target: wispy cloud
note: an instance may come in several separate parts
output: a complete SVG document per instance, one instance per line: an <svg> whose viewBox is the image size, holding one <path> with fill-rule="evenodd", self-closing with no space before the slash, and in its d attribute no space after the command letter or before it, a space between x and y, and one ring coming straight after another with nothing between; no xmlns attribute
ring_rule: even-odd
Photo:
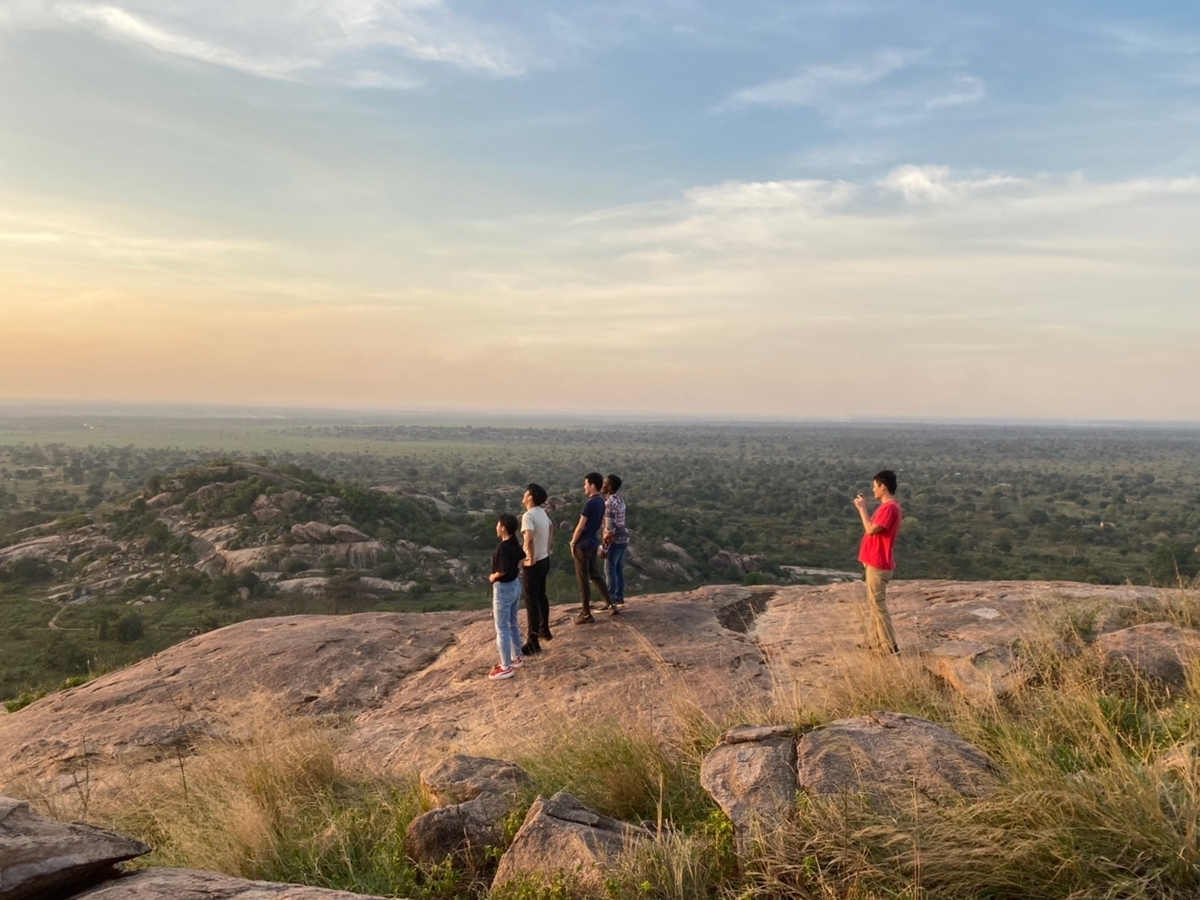
<svg viewBox="0 0 1200 900"><path fill-rule="evenodd" d="M807 67L796 76L771 81L739 90L718 107L722 110L748 106L788 107L793 106L820 106L827 102L834 93L844 89L876 84L896 72L909 66L922 57L923 52L886 49L864 60L836 65L819 65Z"/></svg>
<svg viewBox="0 0 1200 900"><path fill-rule="evenodd" d="M872 55L838 63L808 66L794 76L770 81L738 90L715 106L714 112L724 113L751 108L783 109L809 108L836 122L882 128L911 123L943 110L979 103L986 95L984 81L980 76L956 70L957 62L940 59L931 50L899 49L892 48L878 51Z"/></svg>
<svg viewBox="0 0 1200 900"><path fill-rule="evenodd" d="M947 166L928 166L904 165L893 170L879 182L879 186L888 191L900 192L909 203L928 203L941 204L961 201L984 191L1001 187L1011 188L1029 183L1026 179L994 174L976 178L955 176Z"/></svg>
<svg viewBox="0 0 1200 900"><path fill-rule="evenodd" d="M519 75L526 71L498 30L454 12L445 0L331 0L316 4L302 0L241 0L235 13L215 17L209 4L197 0L176 0L167 3L142 0L13 0L0 11L0 29L83 27L107 38L148 47L160 52L265 77L298 80L327 80L360 87L407 89L423 83L408 70L406 63L437 63L497 78Z"/></svg>
<svg viewBox="0 0 1200 900"><path fill-rule="evenodd" d="M946 93L933 97L926 101L924 105L926 109L935 109L972 104L981 100L985 95L984 81L980 78L972 75L960 75L953 78L953 89Z"/></svg>
<svg viewBox="0 0 1200 900"><path fill-rule="evenodd" d="M1111 24L1098 29L1099 33L1114 42L1117 49L1132 55L1150 54L1191 55L1200 55L1200 35L1184 33L1168 33L1130 24Z"/></svg>

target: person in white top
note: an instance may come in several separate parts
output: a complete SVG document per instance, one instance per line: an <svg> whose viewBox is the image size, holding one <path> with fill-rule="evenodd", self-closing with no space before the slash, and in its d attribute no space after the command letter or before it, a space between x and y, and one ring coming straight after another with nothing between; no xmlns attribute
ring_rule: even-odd
<svg viewBox="0 0 1200 900"><path fill-rule="evenodd" d="M530 483L521 500L526 510L521 523L525 556L522 572L525 594L528 638L522 649L523 654L529 655L541 652L540 639L551 640L552 636L549 626L549 602L546 590L546 585L550 564L550 551L554 530L553 524L543 507L548 496L546 490L538 484Z"/></svg>

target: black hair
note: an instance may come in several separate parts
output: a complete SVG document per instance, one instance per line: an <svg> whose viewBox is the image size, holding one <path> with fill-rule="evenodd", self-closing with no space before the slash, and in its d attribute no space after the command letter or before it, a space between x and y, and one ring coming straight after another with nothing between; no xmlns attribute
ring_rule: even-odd
<svg viewBox="0 0 1200 900"><path fill-rule="evenodd" d="M527 486L527 490L531 496L535 506L540 506L545 503L548 498L548 494L545 488L535 483L531 483Z"/></svg>
<svg viewBox="0 0 1200 900"><path fill-rule="evenodd" d="M517 534L518 526L518 522L515 516L508 513L504 513L499 516L498 522L510 537Z"/></svg>
<svg viewBox="0 0 1200 900"><path fill-rule="evenodd" d="M872 480L884 485L891 494L895 494L897 489L897 478L895 472L888 469L879 471Z"/></svg>
<svg viewBox="0 0 1200 900"><path fill-rule="evenodd" d="M610 474L605 479L610 486L614 494L619 491L623 483L621 478L614 474Z"/></svg>
<svg viewBox="0 0 1200 900"><path fill-rule="evenodd" d="M593 485L598 490L602 488L603 478L601 474L597 472L590 472L585 477L585 481Z"/></svg>

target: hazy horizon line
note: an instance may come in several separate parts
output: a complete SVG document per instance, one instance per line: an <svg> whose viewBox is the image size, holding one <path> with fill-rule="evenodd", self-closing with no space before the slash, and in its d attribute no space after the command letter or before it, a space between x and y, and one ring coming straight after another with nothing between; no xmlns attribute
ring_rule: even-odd
<svg viewBox="0 0 1200 900"><path fill-rule="evenodd" d="M446 420L467 418L489 423L523 421L572 423L601 422L610 424L815 425L959 425L1085 428L1092 427L1150 428L1200 428L1200 421L1180 419L1065 419L1015 416L904 416L850 415L838 417L705 415L674 412L633 413L611 412L581 413L550 411L455 409L414 409L379 407L354 407L296 406L281 404L168 403L148 401L35 401L0 398L0 414L17 418L39 418L64 415L106 417L270 420L339 419ZM396 424L417 424L399 420Z"/></svg>

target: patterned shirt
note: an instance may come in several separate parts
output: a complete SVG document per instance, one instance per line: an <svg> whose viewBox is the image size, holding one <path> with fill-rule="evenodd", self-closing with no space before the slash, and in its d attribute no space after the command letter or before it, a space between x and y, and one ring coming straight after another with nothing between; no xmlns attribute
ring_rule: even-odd
<svg viewBox="0 0 1200 900"><path fill-rule="evenodd" d="M626 504L622 497L615 493L607 496L605 502L604 533L613 535L612 543L619 544L627 544L629 540L629 533L626 526Z"/></svg>

